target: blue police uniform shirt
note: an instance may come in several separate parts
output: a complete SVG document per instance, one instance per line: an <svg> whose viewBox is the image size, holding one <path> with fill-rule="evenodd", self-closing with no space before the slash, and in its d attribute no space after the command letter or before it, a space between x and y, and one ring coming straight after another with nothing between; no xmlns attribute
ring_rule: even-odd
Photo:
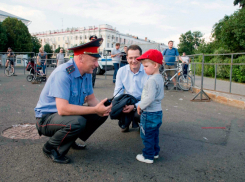
<svg viewBox="0 0 245 182"><path fill-rule="evenodd" d="M178 50L175 48L171 48L173 49L167 49L163 51L164 60L166 63L166 65L175 65L174 63L176 59L175 56L179 56Z"/></svg>
<svg viewBox="0 0 245 182"><path fill-rule="evenodd" d="M93 94L92 81L92 75L87 73L82 76L79 71L73 59L65 63L55 69L49 77L42 91L37 105L34 110L36 117L40 117L44 114L53 113L59 112L57 110L55 98L59 98L67 100L69 104L78 105L82 106L84 104L84 100L86 96Z"/></svg>

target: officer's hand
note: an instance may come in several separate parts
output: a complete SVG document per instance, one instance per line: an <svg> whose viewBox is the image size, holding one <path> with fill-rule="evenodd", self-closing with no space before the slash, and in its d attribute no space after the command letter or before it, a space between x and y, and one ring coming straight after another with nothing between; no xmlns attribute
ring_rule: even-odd
<svg viewBox="0 0 245 182"><path fill-rule="evenodd" d="M123 113L129 113L134 109L134 105L125 105L123 109Z"/></svg>
<svg viewBox="0 0 245 182"><path fill-rule="evenodd" d="M110 105L106 107L105 105L104 107L104 103L108 100L106 99L108 98L104 99L95 106L95 108L96 114L102 117L103 116L108 116L111 111L112 105L111 103Z"/></svg>

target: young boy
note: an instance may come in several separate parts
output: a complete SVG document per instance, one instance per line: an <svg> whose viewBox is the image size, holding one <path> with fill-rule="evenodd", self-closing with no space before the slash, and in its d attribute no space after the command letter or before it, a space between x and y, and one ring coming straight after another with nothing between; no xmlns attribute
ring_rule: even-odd
<svg viewBox="0 0 245 182"><path fill-rule="evenodd" d="M159 158L159 153L160 149L159 144L159 129L162 123L162 114L161 101L164 97L164 84L162 76L159 72L159 67L161 66L163 58L162 54L158 50L151 49L136 59L142 62L145 71L147 75L150 75L150 77L145 84L141 97L141 101L138 106L137 109L138 114L141 115L140 126L140 135L145 146L143 150L143 154L139 154L135 157L138 161L148 163L153 163L153 159Z"/></svg>

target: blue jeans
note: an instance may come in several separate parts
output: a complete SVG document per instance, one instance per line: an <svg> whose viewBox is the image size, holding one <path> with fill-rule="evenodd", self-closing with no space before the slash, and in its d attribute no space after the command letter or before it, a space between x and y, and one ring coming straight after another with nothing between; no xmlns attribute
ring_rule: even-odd
<svg viewBox="0 0 245 182"><path fill-rule="evenodd" d="M162 123L162 111L158 111L156 112L142 112L141 115L141 119L139 124L140 126L140 135L142 139L143 143L145 147L142 151L144 156L146 160L147 159L153 160L154 158L154 156L159 155L160 148L159 145L159 129Z"/></svg>
<svg viewBox="0 0 245 182"><path fill-rule="evenodd" d="M41 66L43 70L44 75L45 74L46 66L46 64L45 66L43 61L41 64Z"/></svg>
<svg viewBox="0 0 245 182"><path fill-rule="evenodd" d="M119 67L119 63L113 63L114 67L114 72L113 79L113 83L117 82L116 81L116 77Z"/></svg>

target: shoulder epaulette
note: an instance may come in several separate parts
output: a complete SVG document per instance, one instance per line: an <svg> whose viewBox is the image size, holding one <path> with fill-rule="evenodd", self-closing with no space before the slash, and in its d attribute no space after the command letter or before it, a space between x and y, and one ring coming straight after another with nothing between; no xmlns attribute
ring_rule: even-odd
<svg viewBox="0 0 245 182"><path fill-rule="evenodd" d="M66 68L67 73L70 74L75 71L75 69L74 65L70 65L70 66Z"/></svg>

